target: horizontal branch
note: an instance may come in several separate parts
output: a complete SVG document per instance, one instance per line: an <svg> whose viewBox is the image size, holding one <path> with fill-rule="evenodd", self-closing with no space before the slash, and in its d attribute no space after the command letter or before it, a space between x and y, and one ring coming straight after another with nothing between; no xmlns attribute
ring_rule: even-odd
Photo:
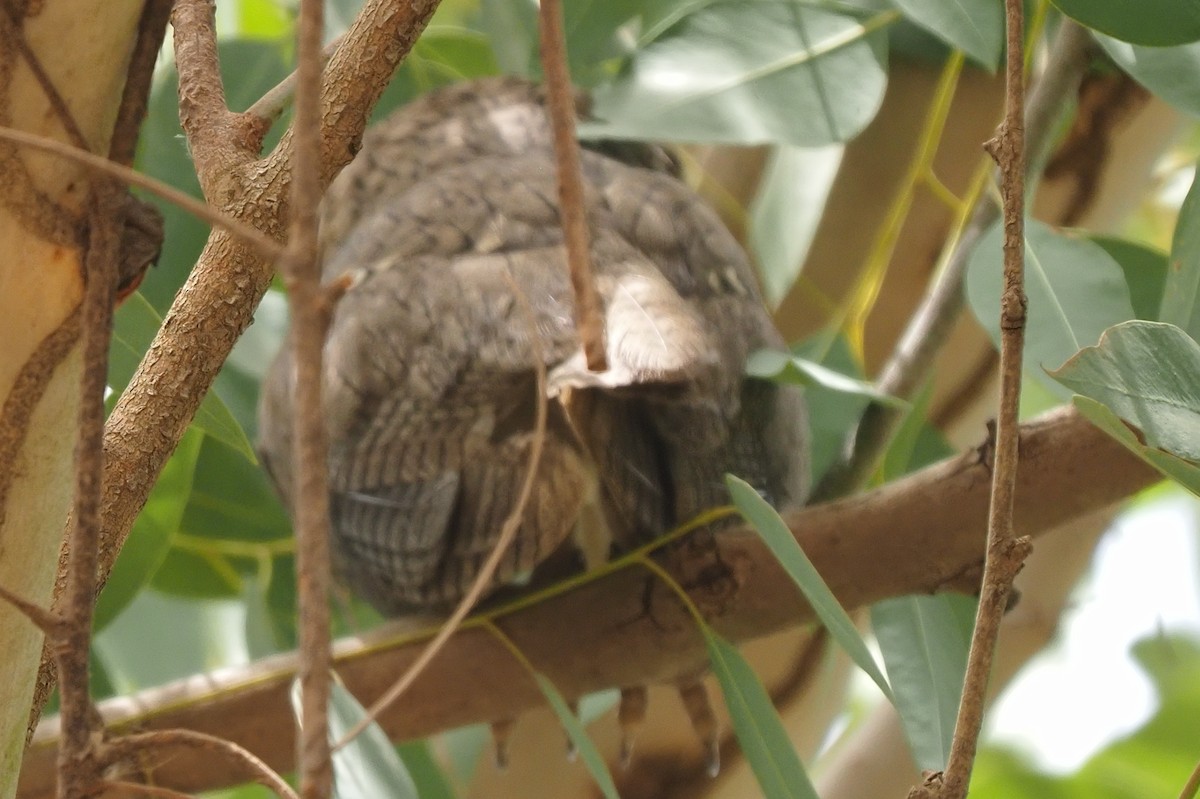
<svg viewBox="0 0 1200 799"><path fill-rule="evenodd" d="M789 514L788 524L843 605L853 609L890 597L967 585L982 563L990 473L979 453L970 451L874 491ZM703 663L705 648L685 610L641 568L626 568L548 600L501 616L496 622L567 697L575 697L604 688L671 680ZM108 700L100 708L112 728L146 730L181 727L222 735L256 753L275 770L291 769L295 751L287 692L297 664L291 653L244 667L193 677L130 697ZM1018 535L1038 536L1071 519L1121 500L1158 480L1158 474L1068 408L1022 425L1015 528ZM473 722L514 717L544 700L521 666L485 631L472 627L458 632L405 698L379 720L393 738L410 739ZM745 531L720 535L721 557L736 574L738 588L709 620L720 633L739 642L811 621L811 612L758 537ZM432 630L404 633L392 626L361 639L344 640L337 646L335 667L349 689L365 704L374 700L421 650ZM44 722L27 757L18 795L24 799L51 796L58 720ZM181 753L157 769L156 780L184 791L208 790L234 781L238 776L218 771L210 760ZM648 616L644 602L648 583L654 587Z"/></svg>

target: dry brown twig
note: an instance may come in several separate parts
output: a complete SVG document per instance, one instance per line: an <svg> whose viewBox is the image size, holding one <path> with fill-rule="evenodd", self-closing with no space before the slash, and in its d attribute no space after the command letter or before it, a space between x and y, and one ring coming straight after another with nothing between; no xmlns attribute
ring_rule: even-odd
<svg viewBox="0 0 1200 799"><path fill-rule="evenodd" d="M566 58L565 37L563 30L561 0L544 0L540 4L539 26L541 57L547 94L547 107L553 134L559 194L559 212L562 224L568 264L575 301L575 319L588 369L595 372L607 370L604 322L598 295L593 278L578 145L574 125L575 107Z"/></svg>
<svg viewBox="0 0 1200 799"><path fill-rule="evenodd" d="M291 220L288 243L279 267L285 278L293 318L290 339L295 367L295 384L293 428L295 483L292 495L296 497L294 524L297 541L297 585L300 632L300 782L303 799L325 799L332 791L333 768L329 736L328 707L331 694L330 537L327 434L322 396L323 346L331 310L330 296L322 289L318 249L318 210L322 189L320 178L320 92L322 59L320 53L323 24L323 0L302 0L300 7L291 190Z"/></svg>
<svg viewBox="0 0 1200 799"><path fill-rule="evenodd" d="M1001 174L1004 234L1004 273L1001 306L1000 402L996 428L988 520L988 537L981 592L953 740L945 772L928 779L909 795L956 799L966 796L981 730L989 675L1001 622L1015 578L1032 548L1030 538L1015 536L1013 523L1018 464L1019 413L1026 306L1024 287L1024 193L1025 189L1024 68L1024 12L1021 0L1005 0L1006 35L1005 114L996 136L985 143L985 149L996 160Z"/></svg>
<svg viewBox="0 0 1200 799"><path fill-rule="evenodd" d="M148 752L164 749L186 749L201 752L208 756L214 756L233 765L243 777L248 777L270 789L283 799L300 799L284 779L272 770L258 757L248 750L221 737L184 729L171 729L125 735L103 743L100 748L100 761L104 767L118 766L125 761L143 759Z"/></svg>

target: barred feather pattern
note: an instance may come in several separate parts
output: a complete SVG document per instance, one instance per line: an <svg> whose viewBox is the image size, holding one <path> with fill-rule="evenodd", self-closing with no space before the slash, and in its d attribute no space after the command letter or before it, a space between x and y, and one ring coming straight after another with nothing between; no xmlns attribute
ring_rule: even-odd
<svg viewBox="0 0 1200 799"><path fill-rule="evenodd" d="M582 153L595 282L604 306L608 372L588 372L575 331L573 302L557 216L554 162L540 88L517 78L494 78L457 85L419 99L369 131L360 154L331 187L323 208L323 271L327 280L350 276L351 286L336 309L325 348L324 394L328 415L334 552L342 579L385 614L446 608L466 592L513 510L528 468L538 404L535 353L548 374L549 418L531 500L522 513L516 541L504 555L493 586L506 584L531 570L572 537L633 547L727 500L722 476L730 471L748 480L780 507L800 505L808 489L807 422L799 390L745 379L742 372L750 351L783 345L768 318L746 255L710 209L669 172L672 161L657 148L630 144ZM289 506L292 364L283 351L263 382L259 451Z"/></svg>

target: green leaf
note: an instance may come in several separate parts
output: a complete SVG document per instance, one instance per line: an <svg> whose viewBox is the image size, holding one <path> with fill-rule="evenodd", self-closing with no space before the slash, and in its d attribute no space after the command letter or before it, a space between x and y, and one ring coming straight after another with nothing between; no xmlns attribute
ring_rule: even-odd
<svg viewBox="0 0 1200 799"><path fill-rule="evenodd" d="M836 145L820 148L804 148L782 145L775 148L769 158L763 178L750 208L750 238L759 268L768 304L773 307L781 302L795 282L814 237L841 160L842 147Z"/></svg>
<svg viewBox="0 0 1200 799"><path fill-rule="evenodd" d="M1132 306L1137 318L1148 321L1162 321L1159 316L1168 269L1168 255L1160 250L1137 242L1113 237L1091 236L1091 240L1105 250L1121 267L1129 290Z"/></svg>
<svg viewBox="0 0 1200 799"><path fill-rule="evenodd" d="M930 424L927 418L928 405L933 394L933 386L930 382L918 395L913 407L906 415L887 450L882 466L882 475L884 483L893 480L955 454L956 450L950 446L942 434Z"/></svg>
<svg viewBox="0 0 1200 799"><path fill-rule="evenodd" d="M856 627L822 579L778 513L747 483L734 475L726 475L726 482L734 504L740 513L759 534L788 574L798 586L821 622L852 659L879 687L891 701L892 695L888 683L866 646Z"/></svg>
<svg viewBox="0 0 1200 799"><path fill-rule="evenodd" d="M1200 194L1199 181L1194 180L1180 210L1173 238L1169 268L1167 272L1159 320L1174 324L1185 330L1193 339L1200 339Z"/></svg>
<svg viewBox="0 0 1200 799"><path fill-rule="evenodd" d="M150 580L167 555L174 535L179 528L192 487L194 473L204 434L195 428L189 428L163 469L151 493L115 563L111 575L99 597L95 610L94 629L99 631L112 621Z"/></svg>
<svg viewBox="0 0 1200 799"><path fill-rule="evenodd" d="M536 672L535 676L538 686L551 706L602 794L607 799L621 799L605 762L587 734L580 719L574 714L554 685L542 674Z"/></svg>
<svg viewBox="0 0 1200 799"><path fill-rule="evenodd" d="M413 780L420 799L454 799L455 793L448 779L434 758L427 740L416 740L397 745L396 750Z"/></svg>
<svg viewBox="0 0 1200 799"><path fill-rule="evenodd" d="M1200 468L1170 453L1142 444L1137 435L1125 423L1122 419L1101 403L1082 396L1076 396L1073 400L1074 406L1083 416L1166 476L1174 480L1195 495L1200 496Z"/></svg>
<svg viewBox="0 0 1200 799"><path fill-rule="evenodd" d="M290 539L292 533L290 521L262 469L250 464L227 446L214 440L205 440L197 466L193 489L183 521L183 530L193 536L236 541L269 543Z"/></svg>
<svg viewBox="0 0 1200 799"><path fill-rule="evenodd" d="M1098 33L1095 38L1117 65L1157 96L1181 110L1194 116L1200 115L1200 42L1170 47L1144 47L1124 42Z"/></svg>
<svg viewBox="0 0 1200 799"><path fill-rule="evenodd" d="M999 0L894 0L896 6L912 21L936 35L952 47L959 49L990 71L994 71L998 64L1004 40L1003 3Z"/></svg>
<svg viewBox="0 0 1200 799"><path fill-rule="evenodd" d="M977 601L961 595L941 594L934 596L907 596L883 601L872 607L872 625L882 653L904 731L917 765L924 770L942 770L946 764L954 732Z"/></svg>
<svg viewBox="0 0 1200 799"><path fill-rule="evenodd" d="M760 680L735 647L719 636L706 625L701 626L713 671L720 684L739 744L752 769L765 799L819 799L767 693Z"/></svg>
<svg viewBox="0 0 1200 799"><path fill-rule="evenodd" d="M1060 11L1086 26L1119 39L1139 45L1162 47L1182 44L1200 39L1200 4L1195 0L1051 0Z"/></svg>
<svg viewBox="0 0 1200 799"><path fill-rule="evenodd" d="M841 455L846 435L856 426L869 400L863 396L832 391L816 383L804 389L809 411L812 471L814 485ZM851 351L844 334L839 333L828 342L824 334L818 334L792 348L794 353L811 361L815 360L839 373L858 379L863 377L862 368Z"/></svg>
<svg viewBox="0 0 1200 799"><path fill-rule="evenodd" d="M122 392L127 385L162 324L162 320L154 309L139 292L130 297L116 312L112 339L110 347L109 384L115 394ZM257 462L254 451L244 431L221 400L214 392L209 392L202 402L193 422L195 426L238 451L253 463Z"/></svg>
<svg viewBox="0 0 1200 799"><path fill-rule="evenodd" d="M1085 348L1051 375L1076 393L1101 402L1142 432L1146 444L1193 462L1200 461L1200 353L1200 345L1177 327L1164 323L1136 321L1118 325L1105 332L1097 346Z"/></svg>
<svg viewBox="0 0 1200 799"><path fill-rule="evenodd" d="M745 370L749 376L804 385L818 385L840 393L861 396L887 406L903 409L910 407L907 402L880 391L869 382L853 378L817 363L803 358L772 350L759 350L749 355Z"/></svg>
<svg viewBox="0 0 1200 799"><path fill-rule="evenodd" d="M406 767L382 728L372 721L356 738L333 754L334 790L338 799L376 799L380 797L399 799L420 799L415 784ZM338 741L367 715L361 704L335 679L332 683L329 704L329 733L332 741ZM299 680L295 680L290 691L294 714L300 717L300 695Z"/></svg>
<svg viewBox="0 0 1200 799"><path fill-rule="evenodd" d="M627 67L613 83L596 89L593 113L597 121L579 126L583 138L649 138L684 142L785 143L811 146L852 139L874 116L881 103L886 81L886 26L899 17L891 11L863 20L812 7L797 0L746 3L725 0L703 6L682 17L659 37L635 53Z"/></svg>
<svg viewBox="0 0 1200 799"><path fill-rule="evenodd" d="M1049 368L1060 365L1081 348L1095 343L1106 328L1134 317L1129 291L1120 266L1098 245L1090 241L1061 234L1034 220L1026 220L1025 289L1028 299L1024 363L1027 371L1039 376L1038 366ZM967 278L967 297L972 310L999 347L1000 335L999 327L1000 299L1003 283L1002 228L998 222L982 236L968 265Z"/></svg>

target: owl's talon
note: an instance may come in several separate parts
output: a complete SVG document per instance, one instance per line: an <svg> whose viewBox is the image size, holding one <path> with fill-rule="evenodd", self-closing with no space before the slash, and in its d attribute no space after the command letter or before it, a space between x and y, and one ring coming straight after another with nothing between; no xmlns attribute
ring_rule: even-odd
<svg viewBox="0 0 1200 799"><path fill-rule="evenodd" d="M507 770L509 763L509 742L515 722L511 718L492 722L491 729L494 747L494 761L497 769L501 771Z"/></svg>
<svg viewBox="0 0 1200 799"><path fill-rule="evenodd" d="M706 750L706 770L710 777L715 777L720 771L720 729L706 688L703 682L698 679L693 681L678 684L679 695L694 730L700 739Z"/></svg>

